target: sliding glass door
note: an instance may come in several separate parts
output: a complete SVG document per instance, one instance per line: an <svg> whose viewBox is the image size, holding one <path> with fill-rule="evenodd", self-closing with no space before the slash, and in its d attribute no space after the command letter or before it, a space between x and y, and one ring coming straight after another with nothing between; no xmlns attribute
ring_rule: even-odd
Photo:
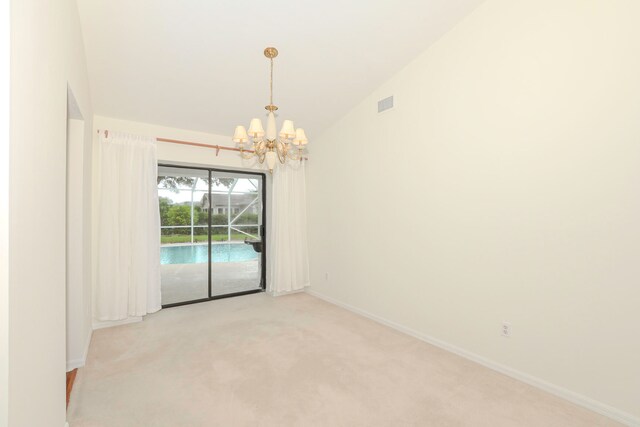
<svg viewBox="0 0 640 427"><path fill-rule="evenodd" d="M158 176L158 188L160 200L161 232L161 277L163 306L170 306L262 291L265 284L264 262L266 258L264 229L265 217L264 202L265 198L264 174L225 171L214 169L159 165Z"/></svg>

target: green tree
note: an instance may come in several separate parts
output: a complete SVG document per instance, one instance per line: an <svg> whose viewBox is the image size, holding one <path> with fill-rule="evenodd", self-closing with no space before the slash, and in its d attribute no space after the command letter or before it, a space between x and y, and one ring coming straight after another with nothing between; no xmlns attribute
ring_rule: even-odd
<svg viewBox="0 0 640 427"><path fill-rule="evenodd" d="M212 225L227 225L228 223L228 219L227 215L221 214L213 214L212 217ZM227 228L223 227L212 227L212 234L226 234L227 232Z"/></svg>
<svg viewBox="0 0 640 427"><path fill-rule="evenodd" d="M208 223L208 214L207 212L203 212L201 207L199 206L194 206L194 209L197 214L197 216L194 215L194 224L199 225L207 225ZM195 221L195 218L198 218L198 221ZM204 229L199 229L202 230Z"/></svg>
<svg viewBox="0 0 640 427"><path fill-rule="evenodd" d="M240 216L236 219L235 224L241 225L244 224L257 224L258 222L258 214L245 212Z"/></svg>
<svg viewBox="0 0 640 427"><path fill-rule="evenodd" d="M167 215L167 222L165 225L173 226L186 225L191 225L191 210L190 206L186 205L174 205L169 208ZM194 224L197 224L198 220L198 212L194 210Z"/></svg>
<svg viewBox="0 0 640 427"><path fill-rule="evenodd" d="M163 197L159 197L159 207L160 213L161 225L167 225L168 219L168 213L170 208L173 203L170 198Z"/></svg>

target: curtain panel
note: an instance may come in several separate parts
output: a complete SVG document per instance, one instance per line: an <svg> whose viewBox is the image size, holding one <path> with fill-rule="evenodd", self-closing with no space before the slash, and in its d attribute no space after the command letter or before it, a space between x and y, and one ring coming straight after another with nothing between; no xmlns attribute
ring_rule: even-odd
<svg viewBox="0 0 640 427"><path fill-rule="evenodd" d="M123 320L129 317L140 316L160 310L161 306L160 281L160 222L157 185L157 160L155 139L115 132L110 132L108 137L100 135L99 150L100 185L99 194L97 282L94 292L94 319L101 321Z"/></svg>
<svg viewBox="0 0 640 427"><path fill-rule="evenodd" d="M268 259L268 291L275 295L297 291L309 286L309 266L307 240L306 196L305 171L305 162L289 162L274 169L272 187L272 197L270 213L270 224L267 238L269 249L267 253Z"/></svg>

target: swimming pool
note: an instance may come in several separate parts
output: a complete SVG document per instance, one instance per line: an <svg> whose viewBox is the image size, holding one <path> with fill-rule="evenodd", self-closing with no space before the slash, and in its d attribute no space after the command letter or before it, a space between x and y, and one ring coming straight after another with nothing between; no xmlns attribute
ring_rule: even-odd
<svg viewBox="0 0 640 427"><path fill-rule="evenodd" d="M204 263L208 262L208 244L198 244L194 245L161 246L161 264L177 264ZM256 260L259 254L253 250L252 246L244 243L217 243L212 245L212 262L236 262Z"/></svg>

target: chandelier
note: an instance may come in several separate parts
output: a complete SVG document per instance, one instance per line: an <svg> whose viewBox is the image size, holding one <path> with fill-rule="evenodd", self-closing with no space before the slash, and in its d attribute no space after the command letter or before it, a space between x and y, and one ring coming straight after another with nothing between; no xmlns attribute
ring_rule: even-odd
<svg viewBox="0 0 640 427"><path fill-rule="evenodd" d="M284 120L282 127L278 135L276 131L276 122L274 112L279 109L273 102L273 60L278 54L278 50L273 47L268 47L264 50L264 54L270 61L270 104L264 107L268 111L266 133L259 118L253 118L250 123L248 131L242 126L237 126L232 140L238 144L242 158L247 159L256 157L261 165L266 161L268 170L272 173L277 161L284 165L287 159L296 160L302 160L304 148L308 141L302 128L295 128L292 120ZM244 147L244 143L250 143L253 151L247 151ZM297 151L293 146L297 147Z"/></svg>

